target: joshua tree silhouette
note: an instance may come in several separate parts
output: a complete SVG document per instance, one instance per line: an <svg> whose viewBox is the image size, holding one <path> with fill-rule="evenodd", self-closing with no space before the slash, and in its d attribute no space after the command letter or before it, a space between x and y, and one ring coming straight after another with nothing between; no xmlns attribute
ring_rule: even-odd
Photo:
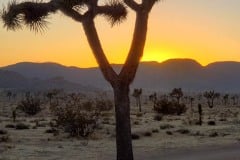
<svg viewBox="0 0 240 160"><path fill-rule="evenodd" d="M207 100L207 105L208 103L209 108L213 108L214 104L214 101L215 99L220 97L220 94L215 92L214 90L210 91L205 91L203 95Z"/></svg>
<svg viewBox="0 0 240 160"><path fill-rule="evenodd" d="M141 4L133 0L112 0L104 5L99 5L97 0L50 0L50 2L46 2L40 1L17 3L14 1L9 4L7 8L2 10L2 18L4 22L4 26L12 30L20 29L23 24L27 25L30 29L38 32L44 30L47 23L45 19L50 14L59 11L63 12L67 16L82 24L90 46L102 72L104 77L111 85L114 91L114 96L116 116L116 132L117 154L117 160L132 160L133 158L131 135L130 115L129 92L129 85L133 82L139 63L141 57L142 57L146 39L149 13L156 2L161 0L142 0ZM133 37L130 49L125 63L119 74L116 73L111 66L105 55L100 42L97 31L95 27L94 18L99 15L106 17L109 22L113 25L121 22L127 17L127 11L126 6L136 12L136 19Z"/></svg>
<svg viewBox="0 0 240 160"><path fill-rule="evenodd" d="M134 89L132 96L136 99L136 104L138 108L139 106L139 112L143 111L142 110L141 105L141 101L142 89L141 88L139 89Z"/></svg>
<svg viewBox="0 0 240 160"><path fill-rule="evenodd" d="M181 88L174 88L170 94L171 97L176 98L178 105L180 102L181 97L183 97L183 93Z"/></svg>

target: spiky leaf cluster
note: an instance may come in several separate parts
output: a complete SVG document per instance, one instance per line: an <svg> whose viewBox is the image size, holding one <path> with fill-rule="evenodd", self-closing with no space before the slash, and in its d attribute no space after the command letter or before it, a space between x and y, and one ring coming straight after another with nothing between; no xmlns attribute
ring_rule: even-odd
<svg viewBox="0 0 240 160"><path fill-rule="evenodd" d="M105 18L106 16L107 21L110 22L110 23L112 26L116 24L120 23L124 20L126 19L127 15L127 11L125 5L120 2L119 2L115 0L111 0L108 2L103 6L102 5L103 12L99 14L102 14Z"/></svg>
<svg viewBox="0 0 240 160"><path fill-rule="evenodd" d="M32 2L25 2L18 4L17 5L16 1L13 1L8 4L7 8L3 9L1 16L4 22L4 26L8 29L15 30L21 28L22 28L22 24L24 24L30 28L32 30L37 31L35 32L41 31L45 28L47 23L46 19L49 14L49 12L55 12L56 8L48 3Z"/></svg>

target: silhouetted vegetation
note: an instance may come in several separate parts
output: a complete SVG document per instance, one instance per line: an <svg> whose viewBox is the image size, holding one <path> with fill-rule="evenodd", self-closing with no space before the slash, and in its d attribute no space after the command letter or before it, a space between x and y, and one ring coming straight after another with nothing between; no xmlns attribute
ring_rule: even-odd
<svg viewBox="0 0 240 160"><path fill-rule="evenodd" d="M212 91L208 91L204 92L203 96L207 99L207 103L209 107L209 108L213 108L214 106L214 101L215 99L220 97L220 93L218 93L213 90Z"/></svg>
<svg viewBox="0 0 240 160"><path fill-rule="evenodd" d="M39 97L29 94L31 93L26 93L25 96L25 98L20 101L17 107L17 109L21 110L22 111L28 115L32 116L37 114L38 113L42 110L41 105L42 103Z"/></svg>

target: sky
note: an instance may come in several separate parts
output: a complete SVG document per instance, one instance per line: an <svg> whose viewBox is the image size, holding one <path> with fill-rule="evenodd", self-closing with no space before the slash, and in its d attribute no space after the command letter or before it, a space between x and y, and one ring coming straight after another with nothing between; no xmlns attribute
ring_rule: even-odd
<svg viewBox="0 0 240 160"><path fill-rule="evenodd" d="M156 4L152 10L149 17L148 34L143 57L140 61L156 61L160 62L174 58L188 58L197 60L200 64L205 65L218 61L240 61L240 0L163 0L163 2ZM81 23L78 23L60 13L56 13L48 18L49 25L47 30L42 34L36 34L27 28L15 31L7 31L3 26L2 20L0 23L0 66L4 66L21 62L54 62L69 66L76 66L84 68L98 66L89 46L82 28ZM124 63L126 57L130 46L134 27L135 15L130 9L128 17L122 24L112 27L103 17L97 17L95 20L99 35L105 52L110 62L116 64ZM10 0L0 0L0 6L6 5Z"/></svg>

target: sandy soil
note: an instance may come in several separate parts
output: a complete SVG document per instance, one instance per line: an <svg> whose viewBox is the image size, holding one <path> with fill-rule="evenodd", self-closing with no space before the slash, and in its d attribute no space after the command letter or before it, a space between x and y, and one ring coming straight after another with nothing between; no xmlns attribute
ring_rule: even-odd
<svg viewBox="0 0 240 160"><path fill-rule="evenodd" d="M197 111L192 117L189 111L185 114L180 116L164 116L161 121L154 120L155 113L152 110L151 104L143 104L143 114L139 114L133 103L131 112L132 126L132 133L140 136L141 139L133 140L135 159L143 160L147 159L151 160L164 159L169 160L182 159L186 160L191 159L198 160L227 160L238 160L240 156L240 152L238 153L240 138L240 123L239 106L227 105L229 106L218 105L211 110L205 105L203 109L204 113L204 122L202 127L191 123L198 118ZM0 101L0 130L6 130L9 138L6 142L0 142L0 160L40 160L44 159L53 160L106 160L115 159L115 133L114 129L115 125L114 120L113 113L106 114L107 120L105 123L101 123L95 134L90 137L89 140L85 140L73 138L69 138L66 134L61 134L57 136L44 132L50 128L49 124L51 117L47 116L43 113L33 117L28 117L21 115L15 123L21 122L30 126L30 129L22 130L17 130L14 128L6 128L6 125L13 124L11 116L11 109L16 103L12 101ZM217 125L211 126L206 123L211 120L215 121ZM187 131L182 134L181 130ZM36 127L36 120L39 123ZM197 108L195 103L194 108ZM146 132L151 133L147 135ZM7 135L0 135L2 137Z"/></svg>

